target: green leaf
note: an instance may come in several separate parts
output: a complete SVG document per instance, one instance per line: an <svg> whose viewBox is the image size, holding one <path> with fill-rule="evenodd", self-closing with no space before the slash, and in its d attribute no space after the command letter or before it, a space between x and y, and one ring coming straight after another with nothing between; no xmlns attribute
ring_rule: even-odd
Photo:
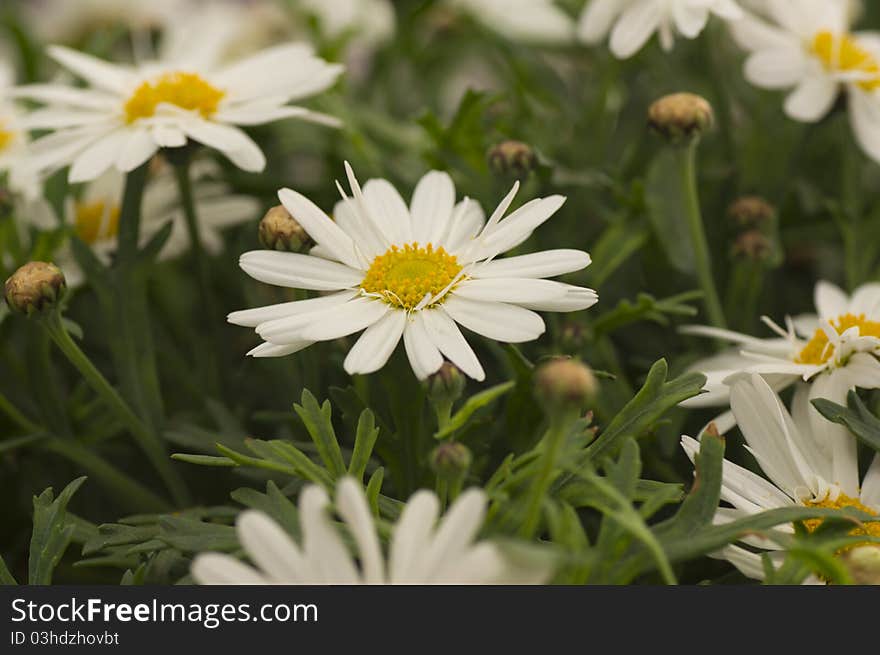
<svg viewBox="0 0 880 655"><path fill-rule="evenodd" d="M876 452L880 452L880 419L871 413L854 390L848 393L848 408L825 399L816 399L811 402L817 410L826 418L831 421L845 426L861 441Z"/></svg>
<svg viewBox="0 0 880 655"><path fill-rule="evenodd" d="M647 320L666 326L670 323L668 316L693 316L697 315L697 309L685 302L703 297L701 291L691 291L667 298L659 301L648 293L639 293L634 303L625 299L620 301L614 309L601 315L595 322L593 327L595 335L603 335L635 322Z"/></svg>
<svg viewBox="0 0 880 655"><path fill-rule="evenodd" d="M375 516L379 516L379 497L384 477L384 468L378 467L374 472L370 478L366 488L366 496L368 500L370 508Z"/></svg>
<svg viewBox="0 0 880 655"><path fill-rule="evenodd" d="M305 388L302 393L301 405L294 404L295 410L305 425L326 467L330 472L334 479L345 475L346 469L341 450L332 425L332 411L330 402L326 401L320 406L312 393Z"/></svg>
<svg viewBox="0 0 880 655"><path fill-rule="evenodd" d="M379 433L379 428L375 426L375 419L371 410L367 409L361 413L358 423L354 448L348 468L349 474L355 477L358 481L362 481L365 472Z"/></svg>
<svg viewBox="0 0 880 655"><path fill-rule="evenodd" d="M228 457L191 454L175 453L170 456L174 460L197 465L216 467L235 467L240 465Z"/></svg>
<svg viewBox="0 0 880 655"><path fill-rule="evenodd" d="M279 489L273 481L268 481L265 494L251 488L241 488L230 493L233 499L250 508L262 511L270 516L290 534L298 539L300 535L297 509L294 505Z"/></svg>
<svg viewBox="0 0 880 655"><path fill-rule="evenodd" d="M458 411L456 411L444 428L436 432L434 436L437 439L442 439L447 437L456 431L464 427L475 413L482 408L487 406L505 394L511 391L515 385L515 381L511 381L494 386L470 397Z"/></svg>
<svg viewBox="0 0 880 655"><path fill-rule="evenodd" d="M33 527L29 556L29 585L51 585L53 571L61 559L71 540L75 527L66 517L66 508L73 495L85 481L87 477L80 477L73 481L55 498L51 487L33 499L34 512Z"/></svg>
<svg viewBox="0 0 880 655"><path fill-rule="evenodd" d="M603 232L599 239L591 250L592 259L594 263L587 269L587 274L590 284L599 288L615 271L637 252L641 251L650 236L648 226L642 221L635 221L622 219L614 222Z"/></svg>
<svg viewBox="0 0 880 655"><path fill-rule="evenodd" d="M184 552L192 553L206 551L232 551L239 548L234 526L209 523L185 517L171 516L162 516L159 523L160 529L159 538L172 547Z"/></svg>
<svg viewBox="0 0 880 655"><path fill-rule="evenodd" d="M686 147L668 147L662 149L649 166L645 181L645 200L648 216L653 226L656 237L663 248L669 262L674 268L683 273L695 273L695 260L686 218L687 214L685 195L681 190L683 182L681 175L682 166L680 158L686 156Z"/></svg>
<svg viewBox="0 0 880 655"><path fill-rule="evenodd" d="M650 430L665 413L683 401L699 394L705 382L705 376L698 373L689 373L667 382L668 367L665 359L660 359L652 367L642 388L589 447L587 453L590 459L594 460L601 454L614 451L620 442L628 437L637 437Z"/></svg>
<svg viewBox="0 0 880 655"><path fill-rule="evenodd" d="M16 585L18 584L14 577L10 572L2 556L0 556L0 585L5 586Z"/></svg>

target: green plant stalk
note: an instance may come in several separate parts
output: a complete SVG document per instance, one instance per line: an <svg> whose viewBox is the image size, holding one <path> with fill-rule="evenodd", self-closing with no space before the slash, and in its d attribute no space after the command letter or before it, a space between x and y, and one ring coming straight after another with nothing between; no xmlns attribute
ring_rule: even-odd
<svg viewBox="0 0 880 655"><path fill-rule="evenodd" d="M144 486L127 475L77 441L59 438L51 438L42 445L43 449L62 456L81 467L114 493L114 499L127 507L130 511L147 513L164 512L171 510L169 503Z"/></svg>
<svg viewBox="0 0 880 655"><path fill-rule="evenodd" d="M726 322L714 280L708 246L699 201L696 176L696 155L698 142L695 138L689 144L676 148L680 169L683 199L686 209L686 218L693 248L697 277L704 296L705 307L710 323L717 328L726 328Z"/></svg>
<svg viewBox="0 0 880 655"><path fill-rule="evenodd" d="M531 488L531 493L527 502L526 517L520 529L520 536L526 539L533 538L540 525L542 505L553 481L553 474L568 428L576 417L578 413L569 411L563 411L555 416L551 416L551 423L542 440L544 450L541 456L539 472Z"/></svg>
<svg viewBox="0 0 880 655"><path fill-rule="evenodd" d="M171 161L174 170L190 242L190 246L196 266L201 299L207 318L211 339L216 342L217 338L214 321L218 316L217 306L212 289L209 264L196 211L191 178L189 151L177 154ZM222 378L217 369L216 359L209 355L210 349L196 349L200 362L200 366L205 372L204 379L208 380L216 394L219 382Z"/></svg>
<svg viewBox="0 0 880 655"><path fill-rule="evenodd" d="M0 412L7 415L10 420L27 432L32 433L40 431L40 427L29 419L22 413L10 402L6 396L0 393Z"/></svg>
<svg viewBox="0 0 880 655"><path fill-rule="evenodd" d="M187 502L189 495L182 479L174 469L161 441L130 408L116 390L106 379L76 344L64 328L58 311L53 311L43 320L43 325L54 342L95 391L102 398L113 413L128 429L161 477L177 503L183 504Z"/></svg>
<svg viewBox="0 0 880 655"><path fill-rule="evenodd" d="M749 261L734 261L726 297L727 305L727 316L739 316L739 321L734 321L733 328L750 334L755 327L752 323L757 313L757 307L764 275L764 268L760 263Z"/></svg>

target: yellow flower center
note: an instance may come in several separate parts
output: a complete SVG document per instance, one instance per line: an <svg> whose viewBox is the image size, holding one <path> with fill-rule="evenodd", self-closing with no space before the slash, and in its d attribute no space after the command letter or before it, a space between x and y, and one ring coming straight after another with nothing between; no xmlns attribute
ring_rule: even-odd
<svg viewBox="0 0 880 655"><path fill-rule="evenodd" d="M878 516L878 512L866 506L858 500L841 493L836 500L808 501L804 504L809 507L815 507L833 509L854 508L872 516ZM856 527L847 534L854 536L861 536L880 537L880 520L866 522L860 527ZM815 531L822 523L824 519L818 518L802 521L809 532ZM848 550L864 544L854 544L843 549Z"/></svg>
<svg viewBox="0 0 880 655"><path fill-rule="evenodd" d="M817 329L813 336L804 348L800 352L795 360L796 363L818 365L825 364L834 356L834 346L830 344L826 333L821 329ZM880 338L880 322L867 320L864 314L856 315L849 313L830 321L833 328L840 334L853 327L858 327L860 336L871 336Z"/></svg>
<svg viewBox="0 0 880 655"><path fill-rule="evenodd" d="M5 129L6 125L4 121L0 120L0 152L1 152L11 145L15 137L15 133L13 131Z"/></svg>
<svg viewBox="0 0 880 655"><path fill-rule="evenodd" d="M94 201L94 202L78 204L75 211L75 232L84 242L91 244L116 236L118 229L120 210L116 205L108 209L104 201Z"/></svg>
<svg viewBox="0 0 880 655"><path fill-rule="evenodd" d="M441 247L435 250L431 243L423 247L416 243L404 245L402 249L395 245L374 259L361 284L361 288L367 293L378 294L388 304L407 310L413 310L428 294L433 295L442 291L452 282L462 269L455 256L449 254Z"/></svg>
<svg viewBox="0 0 880 655"><path fill-rule="evenodd" d="M857 73L859 78L858 86L867 91L872 91L880 87L880 64L871 52L864 48L851 36L847 34L837 35L829 31L823 31L816 34L810 46L811 51L823 64L829 72Z"/></svg>
<svg viewBox="0 0 880 655"><path fill-rule="evenodd" d="M207 119L216 112L225 92L214 87L197 74L182 72L173 72L164 74L152 82L143 82L134 92L124 105L126 120L129 124L141 118L148 118L154 115L158 105L163 103L174 105L185 110L198 112Z"/></svg>

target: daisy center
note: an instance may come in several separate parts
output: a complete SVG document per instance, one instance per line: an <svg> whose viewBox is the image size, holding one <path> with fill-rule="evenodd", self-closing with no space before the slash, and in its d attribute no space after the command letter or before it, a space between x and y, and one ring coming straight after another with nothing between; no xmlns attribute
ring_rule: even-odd
<svg viewBox="0 0 880 655"><path fill-rule="evenodd" d="M75 232L82 240L90 245L102 240L117 236L120 210L116 205L109 208L102 200L77 205L75 211Z"/></svg>
<svg viewBox="0 0 880 655"><path fill-rule="evenodd" d="M152 81L145 81L138 87L126 102L124 107L127 123L131 124L139 119L152 117L160 103L170 104L185 110L199 112L204 118L208 118L216 112L225 92L214 87L197 74L184 72L171 72L163 75Z"/></svg>
<svg viewBox="0 0 880 655"><path fill-rule="evenodd" d="M868 92L880 88L880 63L871 52L864 48L851 36L846 34L838 35L828 31L821 31L815 35L810 46L811 51L822 63L828 72L841 72L855 74L857 85Z"/></svg>
<svg viewBox="0 0 880 655"><path fill-rule="evenodd" d="M5 129L6 127L4 121L0 120L0 152L1 152L11 145L14 139L15 135L13 131Z"/></svg>
<svg viewBox="0 0 880 655"><path fill-rule="evenodd" d="M379 295L388 304L407 310L412 310L429 294L433 296L449 286L462 269L455 256L448 254L443 247L435 249L431 243L421 247L418 243L405 244L402 248L395 245L374 259L361 284L361 288L368 293Z"/></svg>
<svg viewBox="0 0 880 655"><path fill-rule="evenodd" d="M806 364L819 365L827 363L834 356L834 346L830 344L826 333L821 329L817 329L813 336L807 344L798 355L795 361L800 364ZM849 313L830 321L833 328L840 334L853 327L858 327L860 336L871 336L880 338L880 322L867 320L864 314L856 315Z"/></svg>
<svg viewBox="0 0 880 655"><path fill-rule="evenodd" d="M872 516L878 516L878 512L866 506L858 500L850 497L844 494L840 494L836 500L808 501L805 504L809 507L815 507L831 509L840 509L852 507ZM849 532L850 535L857 536L861 536L880 537L880 520L865 522L862 527L855 528ZM802 521L809 532L816 530L822 524L823 519L818 518ZM856 544L845 549L847 550L854 547L859 544Z"/></svg>

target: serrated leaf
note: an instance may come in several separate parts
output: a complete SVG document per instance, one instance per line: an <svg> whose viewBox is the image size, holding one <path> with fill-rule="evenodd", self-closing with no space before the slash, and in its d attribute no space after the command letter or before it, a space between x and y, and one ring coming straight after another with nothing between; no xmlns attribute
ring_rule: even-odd
<svg viewBox="0 0 880 655"><path fill-rule="evenodd" d="M67 505L74 494L85 481L87 477L80 477L68 484L55 499L51 487L46 489L40 496L34 497L33 502L34 509L33 528L29 554L29 585L51 585L53 571L61 559L71 540L75 527L71 522L67 521L66 512Z"/></svg>
<svg viewBox="0 0 880 655"><path fill-rule="evenodd" d="M9 570L2 556L0 556L0 585L5 586L16 585L18 584L14 577Z"/></svg>
<svg viewBox="0 0 880 655"><path fill-rule="evenodd" d="M375 419L373 414L368 408L361 413L358 423L354 447L348 469L348 473L355 477L358 481L362 481L379 433L379 428L375 426Z"/></svg>
<svg viewBox="0 0 880 655"><path fill-rule="evenodd" d="M494 386L470 397L459 410L455 412L443 429L437 431L434 435L435 439L442 439L447 437L456 431L464 427L475 413L482 408L487 406L499 398L513 389L516 383L512 381Z"/></svg>
<svg viewBox="0 0 880 655"><path fill-rule="evenodd" d="M817 410L826 418L831 421L845 426L860 440L876 452L880 452L880 419L871 413L855 391L850 391L847 397L848 408L825 399L816 399L811 402Z"/></svg>
<svg viewBox="0 0 880 655"><path fill-rule="evenodd" d="M347 472L342 454L332 423L332 412L330 402L326 401L320 406L312 393L305 388L302 393L301 404L295 404L294 409L300 417L312 439L324 464L334 479L342 476Z"/></svg>

